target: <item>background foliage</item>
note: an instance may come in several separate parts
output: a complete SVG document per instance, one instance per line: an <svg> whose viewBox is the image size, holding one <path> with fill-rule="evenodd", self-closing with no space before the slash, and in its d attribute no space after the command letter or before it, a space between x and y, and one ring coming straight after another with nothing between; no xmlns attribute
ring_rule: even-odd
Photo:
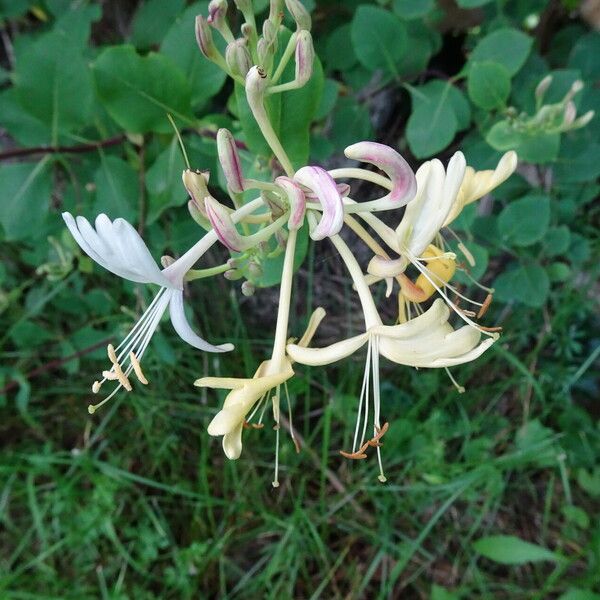
<svg viewBox="0 0 600 600"><path fill-rule="evenodd" d="M493 317L506 334L479 362L455 370L468 392L458 396L443 373L390 369L385 375L384 412L391 424L384 449L389 485L377 484L373 465L344 463L336 451L349 445L359 378L352 362L326 371L304 370L293 384L295 423L305 443L299 456L284 442L282 488L270 489L274 434L250 431L241 460L227 463L204 429L221 401L188 385L203 371L250 376L270 345L273 296L268 289L247 300L228 281L189 290L197 319L210 340L237 340L237 357L205 358L176 342L167 326L155 337L146 367L152 386L118 400L92 420L85 411L94 371L101 369L106 342L122 334L148 301L148 291L108 275L81 254L61 223L61 209L90 216L102 211L135 221L152 248L178 254L202 233L187 214L180 176L184 165L166 113L181 127L193 168L211 169L214 194L222 193L213 136L219 126L228 126L247 146L245 168L259 178L271 176L263 141L250 130L242 96L197 50L193 32L194 15L207 12L207 2L165 1L1 0L0 151L0 305L2 360L0 367L0 596L9 598L392 597L447 599L478 597L600 599L600 448L598 400L598 233L599 117L577 131L561 134L544 127L516 128L515 118L536 113L534 90L545 74L554 76L543 103L559 103L577 78L586 86L574 99L579 114L600 108L600 36L581 15L593 14L573 0L397 0L377 2L308 2L321 63L308 89L292 93L280 106L279 132L305 132L291 152L295 163L338 163L345 145L370 137L398 147L414 165L436 154L445 159L459 147L476 168L492 167L505 149L515 148L523 161L519 173L482 203L465 210L455 227L477 258L476 276L496 289ZM313 305L324 304L331 315L326 336L353 329L352 292L327 249L310 247L299 277L296 334ZM277 283L277 261L258 284ZM325 290L314 285L315 276L330 283Z"/></svg>

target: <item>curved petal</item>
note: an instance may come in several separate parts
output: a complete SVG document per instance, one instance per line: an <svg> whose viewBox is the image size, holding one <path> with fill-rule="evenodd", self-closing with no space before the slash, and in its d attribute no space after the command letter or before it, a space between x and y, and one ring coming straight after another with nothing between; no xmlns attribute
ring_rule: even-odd
<svg viewBox="0 0 600 600"><path fill-rule="evenodd" d="M320 167L310 166L306 166L298 170L294 176L295 180L316 194L319 200L323 210L321 219L316 227L310 234L311 238L318 241L336 234L342 229L344 216L343 201L337 189L335 182L329 173Z"/></svg>
<svg viewBox="0 0 600 600"><path fill-rule="evenodd" d="M450 212L447 216L443 226L448 225L458 216L465 206L481 198L500 185L510 177L516 169L517 163L517 154L513 151L509 151L503 155L495 169L491 170L476 171L471 167L466 167L464 178L459 190L456 200L452 206Z"/></svg>
<svg viewBox="0 0 600 600"><path fill-rule="evenodd" d="M286 348L288 355L295 361L301 364L312 366L321 366L333 363L349 356L365 344L369 337L369 333L364 333L357 336L352 337L323 348L308 348L295 344L288 344Z"/></svg>
<svg viewBox="0 0 600 600"><path fill-rule="evenodd" d="M404 215L396 231L401 249L405 248L415 256L419 256L429 245L442 227L455 201L464 176L466 165L464 155L460 152L456 152L450 160L446 172L440 160L435 159L422 165L416 173L418 193L413 201L408 204Z"/></svg>
<svg viewBox="0 0 600 600"><path fill-rule="evenodd" d="M242 434L243 426L241 423L232 431L223 436L222 444L223 450L227 458L231 460L236 460L240 457L242 449Z"/></svg>
<svg viewBox="0 0 600 600"><path fill-rule="evenodd" d="M281 187L285 193L290 206L290 212L288 220L288 229L292 230L301 228L304 222L306 206L306 198L304 193L300 186L291 178L284 176L276 177L275 183Z"/></svg>
<svg viewBox="0 0 600 600"><path fill-rule="evenodd" d="M228 343L216 346L207 342L196 334L190 326L185 316L183 304L183 292L178 290L172 290L169 308L171 321L175 330L181 339L199 350L218 353L230 351L234 349L233 344Z"/></svg>
<svg viewBox="0 0 600 600"><path fill-rule="evenodd" d="M79 216L75 218L69 213L65 212L62 216L71 233L84 252L100 265L111 272L123 278L139 283L154 283L163 287L171 288L175 287L173 283L163 276L142 239L132 226L123 219L118 219L113 222L104 214L98 215L95 222L95 228L83 217Z"/></svg>
<svg viewBox="0 0 600 600"><path fill-rule="evenodd" d="M360 210L386 210L403 207L414 198L417 190L416 178L412 170L404 158L392 148L383 144L368 141L364 141L351 145L345 149L345 155L351 159L372 164L384 171L391 181L392 189L387 195L375 200L360 204Z"/></svg>
<svg viewBox="0 0 600 600"><path fill-rule="evenodd" d="M208 427L208 431L209 435L214 436L224 435L229 433L242 423L245 416L249 408L247 404L241 403L236 404L236 405L220 410L211 421Z"/></svg>
<svg viewBox="0 0 600 600"><path fill-rule="evenodd" d="M204 200L206 212L209 220L219 240L229 249L238 252L242 250L244 245L241 235L239 234L227 209L209 194Z"/></svg>

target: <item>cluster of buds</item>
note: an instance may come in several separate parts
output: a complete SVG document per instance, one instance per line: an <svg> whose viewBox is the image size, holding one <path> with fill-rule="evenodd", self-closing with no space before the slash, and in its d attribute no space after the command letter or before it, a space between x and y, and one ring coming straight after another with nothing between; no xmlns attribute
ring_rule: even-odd
<svg viewBox="0 0 600 600"><path fill-rule="evenodd" d="M584 127L591 121L595 113L591 110L578 117L574 98L584 87L582 80L576 80L560 102L549 104L544 104L544 98L553 81L552 75L547 75L540 81L535 90L536 111L533 116L526 113L518 113L513 109L509 109L509 117L511 126L517 131L532 134L542 133L551 134L563 133Z"/></svg>
<svg viewBox="0 0 600 600"><path fill-rule="evenodd" d="M260 36L251 2L247 0L235 0L235 4L241 14L243 21L240 27L240 37L235 38L227 18L228 8L227 0L210 0L207 17L200 15L196 18L196 36L199 47L204 56L225 71L229 76L240 84L245 85L247 76L252 67L259 68L263 78L268 78L269 93L278 93L303 86L311 77L314 58L314 51L311 33L311 16L299 0L285 0L285 4L296 25L296 30L291 35L277 65L274 64L279 45L284 14L282 0L271 0L268 18L263 22ZM295 59L295 76L293 80L277 85L293 55ZM213 29L218 33L226 45L224 55L218 48L213 37Z"/></svg>
<svg viewBox="0 0 600 600"><path fill-rule="evenodd" d="M261 363L252 378L203 376L195 382L196 386L230 390L225 401L208 426L208 434L222 437L223 450L229 459L240 458L244 428L261 429L267 408L271 407L276 435L274 487L278 486L281 403L285 399L289 413L288 426L297 451L300 447L294 433L287 381L294 376L294 364L325 365L342 360L366 346L366 357L352 450L339 452L351 460L364 460L372 448L377 454L380 481L385 481L380 450L388 427L381 414L379 358L413 368L444 368L461 392L447 368L475 360L497 340L500 328L481 325L494 291L484 287L484 299L468 299L452 281L457 272L468 274L475 261L459 239L465 263L447 246L447 235L456 236L449 227L465 206L481 198L508 178L517 167L516 153L506 152L495 169L476 172L458 151L445 168L437 158L423 164L415 173L396 149L366 140L347 147L344 154L355 166L327 170L313 163L295 170L274 130L265 106L266 95L302 87L310 79L314 56L310 32L311 18L299 0L285 0L296 27L283 51L278 51L283 15L281 0L271 0L270 11L259 36L250 0L234 0L244 19L240 28L242 37L235 39L227 18L227 1L211 0L208 17L197 17L196 32L201 52L243 85L253 117L279 163L270 181L257 181L243 172L240 146L230 131L221 128L216 135L218 157L231 203L219 202L209 190L209 173L185 169L182 181L189 195L188 209L193 219L208 231L180 258L163 257L161 270L132 224L99 214L93 227L85 218L63 213L66 224L82 250L102 267L132 282L159 285L158 293L127 337L115 348L108 346L110 367L91 388L96 394L107 380L117 385L103 401L88 408L92 413L121 389L132 390L131 373L144 385L148 382L139 365L164 312L169 309L171 323L181 339L201 351L219 353L233 350L233 344L211 344L198 335L189 324L183 308L183 287L194 281L220 275L234 282L246 278L241 291L247 296L257 291L251 280L260 276L264 260L276 253L283 253L276 326L271 357ZM310 347L325 310L316 308L301 339L289 338L295 258L299 231L306 226L313 242L333 245L356 291L364 322L364 331L325 347ZM371 288L384 280L389 297L397 281L398 314L394 324L385 324ZM201 269L193 267L216 242L221 244L234 255L222 265ZM362 267L340 232L345 230L373 253L367 267ZM354 181L371 183L382 189L380 197L364 202L355 196ZM293 55L296 64L294 80L278 83ZM389 226L376 215L383 210L398 216L395 229ZM214 28L227 44L225 55L219 52L211 37ZM459 324L449 324L453 314Z"/></svg>

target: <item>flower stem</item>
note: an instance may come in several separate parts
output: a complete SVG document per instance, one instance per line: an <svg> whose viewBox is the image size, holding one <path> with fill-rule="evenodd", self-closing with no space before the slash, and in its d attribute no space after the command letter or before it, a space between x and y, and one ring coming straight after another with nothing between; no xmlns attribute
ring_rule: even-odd
<svg viewBox="0 0 600 600"><path fill-rule="evenodd" d="M287 338L293 275L294 260L297 236L297 230L291 230L287 240L281 281L275 338L271 360L272 364L273 372L278 372L283 368L282 361L285 356L285 349Z"/></svg>

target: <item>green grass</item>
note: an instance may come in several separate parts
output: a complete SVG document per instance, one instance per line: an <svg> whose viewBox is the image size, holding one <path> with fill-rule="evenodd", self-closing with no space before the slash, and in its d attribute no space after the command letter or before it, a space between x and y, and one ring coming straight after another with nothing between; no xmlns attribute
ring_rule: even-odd
<svg viewBox="0 0 600 600"><path fill-rule="evenodd" d="M553 598L573 587L599 591L600 537L597 490L580 474L598 465L599 433L585 405L586 387L596 366L587 359L593 351L591 341L567 358L559 343L562 335L572 335L581 310L592 310L565 292L551 320L552 336L543 327L543 316L513 310L504 323L507 332L498 346L475 363L454 371L468 392L458 395L442 372L385 367L382 411L391 426L382 449L388 484L379 484L374 456L359 462L346 461L337 450L350 447L362 366L360 357L328 369L299 368L291 384L294 424L304 443L300 455L282 431L280 489L272 488L275 433L270 427L245 432L243 457L233 463L224 459L219 440L208 437L206 426L223 398L190 386L201 373L249 375L269 351L269 327L256 325L249 316L261 300L260 293L248 309L234 310L198 285L191 301L215 339L231 330L238 346L234 357L205 357L177 343L166 323L144 366L152 385L123 395L91 418L86 412L90 382L99 368L102 349L82 357L73 369L66 364L33 377L28 402L15 403L15 391L8 393L1 411L0 500L0 598ZM52 332L35 357L24 348L5 357L27 372L51 359L71 332L86 324L79 320L52 322L53 308L85 281L75 274L53 298L50 290L38 300L47 304L35 321ZM473 548L473 541L490 534L511 534L564 554L567 561L505 566L480 557ZM128 319L107 314L96 318L108 335ZM344 331L347 305L330 310ZM299 333L305 316L300 314L292 333ZM199 307L212 307L210 319ZM330 268L330 263L316 261L318 268Z"/></svg>

